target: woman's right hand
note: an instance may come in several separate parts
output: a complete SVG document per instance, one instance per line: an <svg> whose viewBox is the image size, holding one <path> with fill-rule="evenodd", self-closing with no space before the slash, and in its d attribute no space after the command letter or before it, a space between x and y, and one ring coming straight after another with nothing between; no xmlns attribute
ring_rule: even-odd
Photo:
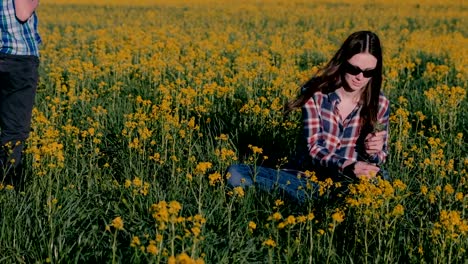
<svg viewBox="0 0 468 264"><path fill-rule="evenodd" d="M365 162L359 161L354 165L354 174L359 178L365 178L369 179L375 177L380 170L380 168L375 165Z"/></svg>

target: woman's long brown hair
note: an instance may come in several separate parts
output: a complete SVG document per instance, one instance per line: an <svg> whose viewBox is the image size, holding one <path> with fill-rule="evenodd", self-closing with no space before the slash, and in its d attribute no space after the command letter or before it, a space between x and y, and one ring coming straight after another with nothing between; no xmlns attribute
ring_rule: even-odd
<svg viewBox="0 0 468 264"><path fill-rule="evenodd" d="M347 61L356 54L366 52L374 56L377 60L374 76L372 76L365 88L361 96L361 101L363 105L360 113L361 119L361 125L365 125L374 127L377 122L377 116L379 104L379 98L382 82L382 70L383 66L382 59L382 52L379 38L375 33L368 31L360 31L352 34L348 37L333 57L317 74L307 81L301 86L300 93L296 98L286 103L284 107L284 111L285 115L289 114L293 110L301 107L317 92L328 93L334 91L344 85L344 78L343 63Z"/></svg>

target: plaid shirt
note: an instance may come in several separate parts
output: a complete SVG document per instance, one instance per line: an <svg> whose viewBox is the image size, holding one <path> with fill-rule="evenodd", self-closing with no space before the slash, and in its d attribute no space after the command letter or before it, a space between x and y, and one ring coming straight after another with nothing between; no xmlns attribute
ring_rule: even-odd
<svg viewBox="0 0 468 264"><path fill-rule="evenodd" d="M41 43L41 39L38 33L37 28L38 20L35 11L32 15L26 22L22 23L16 18L14 7L14 0L3 0L0 6L0 53L15 55L32 55L39 56L38 44Z"/></svg>
<svg viewBox="0 0 468 264"><path fill-rule="evenodd" d="M360 114L361 106L359 103L344 121L342 121L337 107L341 100L335 91L328 94L317 92L313 97L308 100L302 109L304 118L304 127L309 153L312 158L314 163L325 167L338 169L339 173L343 171L343 163L349 159L354 161L358 161L358 152L356 151L357 141L360 135ZM378 122L384 125L384 129L388 131L389 113L389 100L381 93L379 99ZM380 164L384 162L387 155L387 150L388 138L385 136L383 150L376 154L365 157L372 163ZM359 160L363 160L361 156Z"/></svg>

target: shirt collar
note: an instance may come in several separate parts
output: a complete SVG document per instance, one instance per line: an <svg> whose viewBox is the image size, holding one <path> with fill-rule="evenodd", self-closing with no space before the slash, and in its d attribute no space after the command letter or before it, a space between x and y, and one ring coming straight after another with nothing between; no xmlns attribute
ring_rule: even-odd
<svg viewBox="0 0 468 264"><path fill-rule="evenodd" d="M331 103L339 104L341 101L341 99L336 91L336 90L327 94L328 98L328 99L330 102ZM361 106L362 104L361 100L360 102L357 103L357 106Z"/></svg>
<svg viewBox="0 0 468 264"><path fill-rule="evenodd" d="M328 95L328 100L332 103L340 103L341 101L341 100L337 93L335 92L337 91L332 91L334 92L330 92Z"/></svg>

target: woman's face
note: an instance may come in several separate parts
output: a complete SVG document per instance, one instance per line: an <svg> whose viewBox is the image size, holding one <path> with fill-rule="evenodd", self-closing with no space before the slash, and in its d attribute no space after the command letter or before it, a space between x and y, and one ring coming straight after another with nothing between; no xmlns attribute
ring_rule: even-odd
<svg viewBox="0 0 468 264"><path fill-rule="evenodd" d="M365 87L375 72L375 70L377 63L377 59L372 55L368 53L359 53L351 57L348 61L344 63L344 77L349 88L354 91L358 91Z"/></svg>

